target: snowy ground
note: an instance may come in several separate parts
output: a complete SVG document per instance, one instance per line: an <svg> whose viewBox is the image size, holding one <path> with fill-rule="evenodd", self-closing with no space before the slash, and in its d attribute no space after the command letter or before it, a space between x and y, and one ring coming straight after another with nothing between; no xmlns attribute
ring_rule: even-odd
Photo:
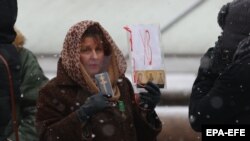
<svg viewBox="0 0 250 141"><path fill-rule="evenodd" d="M165 114L170 116L171 115L173 116L178 114L178 115L182 114L182 116L186 116L187 119L188 115L188 106L157 106L155 110L156 110L157 113L161 113L161 116L165 116L163 115Z"/></svg>

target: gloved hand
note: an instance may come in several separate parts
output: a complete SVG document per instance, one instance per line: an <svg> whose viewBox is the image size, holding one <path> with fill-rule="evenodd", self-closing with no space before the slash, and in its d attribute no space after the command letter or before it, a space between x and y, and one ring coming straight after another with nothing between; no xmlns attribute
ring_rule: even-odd
<svg viewBox="0 0 250 141"><path fill-rule="evenodd" d="M78 117L82 122L87 120L93 115L98 112L102 111L105 108L109 107L108 97L106 95L100 94L97 94L93 95L87 98L87 100L85 102L76 112L78 116Z"/></svg>
<svg viewBox="0 0 250 141"><path fill-rule="evenodd" d="M158 103L159 103L161 94L160 91L159 87L155 84L151 82L148 82L144 87L147 91L148 92L143 92L139 93L140 97L140 99L139 106L143 109L150 110L154 110L154 109Z"/></svg>

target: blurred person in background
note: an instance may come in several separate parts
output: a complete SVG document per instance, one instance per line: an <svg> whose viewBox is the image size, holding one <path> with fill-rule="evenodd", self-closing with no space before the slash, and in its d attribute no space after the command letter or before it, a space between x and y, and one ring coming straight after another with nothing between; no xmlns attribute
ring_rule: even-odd
<svg viewBox="0 0 250 141"><path fill-rule="evenodd" d="M38 135L35 126L35 114L37 110L36 105L36 103L38 96L39 89L48 81L48 78L45 76L43 71L36 57L31 51L24 47L25 42L25 38L23 34L16 27L15 30L17 34L17 35L14 42L13 43L18 51L19 55L20 55L21 67L21 85L20 83L21 96L19 104L17 106L18 116L19 126L18 130L19 136L19 140L22 141L38 141ZM12 134L8 139L14 140L14 134Z"/></svg>
<svg viewBox="0 0 250 141"><path fill-rule="evenodd" d="M12 132L14 126L14 130L17 131L16 110L14 105L17 104L20 97L20 60L19 55L15 47L12 43L16 36L14 29L14 25L16 21L17 15L17 0L0 0L0 141L4 141Z"/></svg>
<svg viewBox="0 0 250 141"><path fill-rule="evenodd" d="M249 41L250 25L250 0L235 0L224 5L221 9L218 15L218 23L223 30L214 47L209 48L208 50L201 59L201 63L199 68L197 77L193 85L189 106L189 113L190 123L193 129L200 132L203 124L250 124L250 73L250 61L249 57L250 53Z"/></svg>
<svg viewBox="0 0 250 141"><path fill-rule="evenodd" d="M36 117L37 127L40 136L40 140L53 141L69 141L73 139L76 141L90 140L99 141L116 141L120 140L129 141L155 141L158 134L161 130L162 126L161 122L154 109L159 101L161 93L157 85L150 82L144 86L146 90L144 93L140 93L140 97L136 100L131 83L125 76L126 67L126 60L107 31L97 22L91 21L82 21L72 26L69 30L65 38L60 58L58 62L57 76L50 81L47 85L40 90L38 102L38 111ZM114 94L112 97L109 93L101 93L95 81L95 75L103 72L107 72L109 76Z"/></svg>

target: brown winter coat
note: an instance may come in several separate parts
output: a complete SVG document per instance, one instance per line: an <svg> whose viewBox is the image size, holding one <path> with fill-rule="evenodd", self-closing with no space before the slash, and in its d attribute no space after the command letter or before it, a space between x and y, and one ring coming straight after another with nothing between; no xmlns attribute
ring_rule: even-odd
<svg viewBox="0 0 250 141"><path fill-rule="evenodd" d="M41 139L43 141L55 141L59 139L61 141L68 141L72 140L77 141L81 141L89 136L89 140L101 141L99 140L108 141L116 141L120 140L129 141L152 141L156 140L156 136L161 130L161 123L155 113L155 122L154 126L147 121L140 112L136 105L132 88L130 82L125 78L123 78L123 81L118 85L121 92L120 100L124 101L126 110L125 113L126 117L124 119L121 113L117 107L106 109L105 111L98 113L91 118L86 124L81 124L76 115L75 110L79 108L84 102L89 95L92 95L88 91L83 89L73 81L69 78L62 68L60 61L59 62L57 77L52 80L46 87L42 89L38 103L37 121Z"/></svg>

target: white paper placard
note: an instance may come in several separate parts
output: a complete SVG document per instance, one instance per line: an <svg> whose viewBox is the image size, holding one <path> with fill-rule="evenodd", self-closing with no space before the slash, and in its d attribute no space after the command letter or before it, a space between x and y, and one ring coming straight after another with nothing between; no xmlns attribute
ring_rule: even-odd
<svg viewBox="0 0 250 141"><path fill-rule="evenodd" d="M138 86L142 86L144 84L148 81L151 81L155 83L160 85L160 87L164 87L165 81L165 73L163 69L162 55L160 41L160 29L159 25L155 24L141 24L137 25L131 25L124 27L128 32L129 34L130 54L130 58L132 66L132 78L133 82L137 84Z"/></svg>
<svg viewBox="0 0 250 141"><path fill-rule="evenodd" d="M153 24L149 24L151 25L134 25L126 26L125 29L130 33L129 37L130 41L130 49L132 60L133 67L135 71L138 70L157 70L162 69L162 57L160 45L160 30L159 25Z"/></svg>

